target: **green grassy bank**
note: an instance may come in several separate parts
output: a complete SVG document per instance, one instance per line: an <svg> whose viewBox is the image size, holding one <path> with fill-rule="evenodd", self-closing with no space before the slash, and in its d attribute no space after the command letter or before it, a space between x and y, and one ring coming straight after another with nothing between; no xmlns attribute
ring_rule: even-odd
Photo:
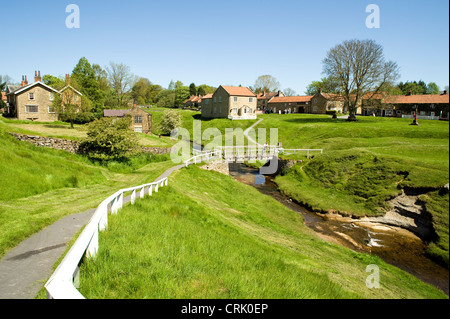
<svg viewBox="0 0 450 319"><path fill-rule="evenodd" d="M134 206L127 206L116 215L110 217L108 230L100 234L100 247L96 258L83 263L80 270L81 278L80 292L87 298L447 298L443 293L408 274L383 262L380 258L355 252L340 246L323 241L303 224L301 215L295 213L270 197L263 195L253 188L235 181L230 177L193 166L174 173L169 180L169 185L150 198L138 200ZM380 269L380 289L368 289L365 283L368 274L365 270L368 264L377 264Z"/></svg>

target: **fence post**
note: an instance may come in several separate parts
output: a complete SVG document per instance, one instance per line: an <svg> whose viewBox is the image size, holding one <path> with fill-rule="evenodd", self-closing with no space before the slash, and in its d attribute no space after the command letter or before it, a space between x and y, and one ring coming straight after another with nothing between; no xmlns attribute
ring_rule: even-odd
<svg viewBox="0 0 450 319"><path fill-rule="evenodd" d="M159 186L158 182L155 186L155 192L158 192L158 184Z"/></svg>
<svg viewBox="0 0 450 319"><path fill-rule="evenodd" d="M165 182L165 186L169 185L168 184L168 178L166 176Z"/></svg>
<svg viewBox="0 0 450 319"><path fill-rule="evenodd" d="M148 191L149 196L152 196L152 189L153 185L151 183L149 187L149 193Z"/></svg>
<svg viewBox="0 0 450 319"><path fill-rule="evenodd" d="M144 198L144 191L145 187L142 187L140 191L140 196L138 197L143 198Z"/></svg>
<svg viewBox="0 0 450 319"><path fill-rule="evenodd" d="M136 190L133 190L131 193L131 204L134 204L135 203L136 195Z"/></svg>
<svg viewBox="0 0 450 319"><path fill-rule="evenodd" d="M101 205L100 204L99 209L101 212L101 219L99 223L99 230L102 231L106 229L108 225L108 215L107 206L105 205Z"/></svg>

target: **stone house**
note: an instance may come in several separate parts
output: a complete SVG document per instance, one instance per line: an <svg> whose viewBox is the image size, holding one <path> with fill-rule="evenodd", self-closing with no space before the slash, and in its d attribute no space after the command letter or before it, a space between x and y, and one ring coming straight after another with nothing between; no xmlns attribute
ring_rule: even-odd
<svg viewBox="0 0 450 319"><path fill-rule="evenodd" d="M199 102L199 106L202 110L205 107L210 107L208 106L212 105L212 100L213 94L208 94L204 96L203 96Z"/></svg>
<svg viewBox="0 0 450 319"><path fill-rule="evenodd" d="M307 113L320 114L325 114L331 111L335 111L338 113L343 113L344 109L344 100L342 96L338 94L326 93L322 92L322 89L319 89L317 93L312 97L311 102L307 108Z"/></svg>
<svg viewBox="0 0 450 319"><path fill-rule="evenodd" d="M245 87L223 86L221 84L213 94L211 103L205 104L202 107L202 118L226 118L234 120L243 119L256 119L257 97L249 88Z"/></svg>
<svg viewBox="0 0 450 319"><path fill-rule="evenodd" d="M29 84L26 76L22 76L22 82L20 86L12 85L8 85L6 94L7 98L8 113L13 113L16 118L20 120L26 120L46 122L58 121L58 115L53 105L53 102L56 95L60 95L63 99L63 103L68 103L81 106L81 100L82 94L69 85L65 86L62 90L58 91L42 82L40 71L35 71L35 78L33 83Z"/></svg>
<svg viewBox="0 0 450 319"><path fill-rule="evenodd" d="M266 110L272 113L279 113L281 110L281 113L303 113L307 112L311 102L313 96L291 96L287 97L283 96L275 96L269 100L267 105Z"/></svg>
<svg viewBox="0 0 450 319"><path fill-rule="evenodd" d="M257 110L260 111L267 110L269 100L270 100L275 97L284 97L285 95L279 90L276 92L262 92L257 95Z"/></svg>
<svg viewBox="0 0 450 319"><path fill-rule="evenodd" d="M377 116L391 116L407 118L412 118L415 112L418 118L427 119L449 119L449 94L445 91L441 94L412 95L411 93L405 95L390 95L385 97L382 101L382 107L375 111ZM366 107L365 112L369 111Z"/></svg>
<svg viewBox="0 0 450 319"><path fill-rule="evenodd" d="M135 132L147 134L152 135L152 115L149 113L139 108L134 104L132 109L123 110L115 109L104 109L104 117L117 117L121 118L126 116L130 116L131 120L130 129Z"/></svg>

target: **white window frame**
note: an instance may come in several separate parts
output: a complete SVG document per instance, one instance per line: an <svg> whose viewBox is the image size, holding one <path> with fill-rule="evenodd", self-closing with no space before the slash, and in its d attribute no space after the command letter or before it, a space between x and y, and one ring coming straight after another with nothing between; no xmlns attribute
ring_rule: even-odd
<svg viewBox="0 0 450 319"><path fill-rule="evenodd" d="M51 114L55 114L56 112L56 111L55 107L50 105L49 107L48 105L48 113ZM53 111L50 110L53 109Z"/></svg>
<svg viewBox="0 0 450 319"><path fill-rule="evenodd" d="M28 95L28 99L31 100L35 100L34 96L34 92L29 92Z"/></svg>
<svg viewBox="0 0 450 319"><path fill-rule="evenodd" d="M49 92L49 100L52 101L54 100L54 93L53 92Z"/></svg>

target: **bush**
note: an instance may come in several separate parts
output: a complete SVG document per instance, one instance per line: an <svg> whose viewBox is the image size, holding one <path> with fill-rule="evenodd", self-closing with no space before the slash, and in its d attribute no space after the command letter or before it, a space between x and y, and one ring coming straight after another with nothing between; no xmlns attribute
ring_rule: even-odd
<svg viewBox="0 0 450 319"><path fill-rule="evenodd" d="M81 142L80 147L81 152L87 155L90 159L102 162L113 161L117 161L121 162L128 161L130 156L133 155L134 150L137 146L137 141L135 136L129 128L131 119L129 116L122 119L108 118L103 118L92 122L86 127L88 128L87 137Z"/></svg>
<svg viewBox="0 0 450 319"><path fill-rule="evenodd" d="M182 122L181 117L181 116L177 111L173 110L166 110L168 111L164 111L162 119L160 123L160 130L165 134L170 134L172 130L180 126Z"/></svg>

